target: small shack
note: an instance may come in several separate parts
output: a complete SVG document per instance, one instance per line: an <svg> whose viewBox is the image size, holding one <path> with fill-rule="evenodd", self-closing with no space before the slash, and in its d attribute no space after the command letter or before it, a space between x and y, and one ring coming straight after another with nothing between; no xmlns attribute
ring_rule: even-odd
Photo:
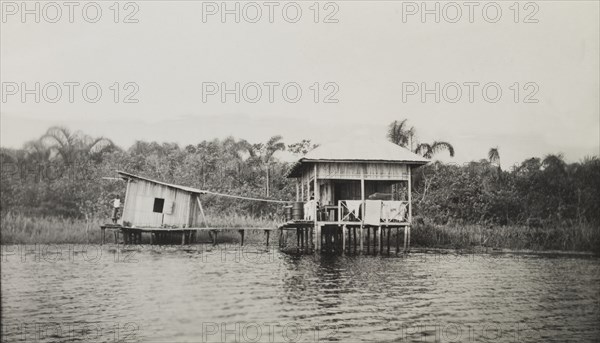
<svg viewBox="0 0 600 343"><path fill-rule="evenodd" d="M118 170L118 176L126 182L126 193L123 205L123 212L118 224L106 224L101 227L102 243L106 242L106 229L115 231L115 243L118 242L118 233L122 234L123 242L127 244L138 244L142 242L142 233L150 234L150 244L171 244L177 242L183 244L195 242L198 230L211 230L216 240L216 229L207 228L206 220L200 197L205 191L194 188L172 184L151 179Z"/></svg>
<svg viewBox="0 0 600 343"><path fill-rule="evenodd" d="M257 201L272 201L280 203L286 203L281 201L253 198L217 193L155 180L122 171L117 171L119 178L126 182L126 193L123 205L123 213L117 224L106 224L101 226L102 243L106 242L106 230L114 230L115 238L115 243L119 243L119 234L121 234L125 244L141 244L143 233L150 234L150 244L172 244L177 243L188 244L197 242L197 234L201 231L207 231L212 241L216 245L218 233L223 230L238 230L241 239L239 243L244 244L245 230L261 230L265 233L267 247L272 228L240 227L231 228L221 227L209 227L205 215L200 196L207 194Z"/></svg>
<svg viewBox="0 0 600 343"><path fill-rule="evenodd" d="M203 222L203 211L199 196L206 193L205 191L189 187L172 184L154 180L121 171L117 171L120 177L126 181L126 193L121 221L124 226L152 228L188 228L199 227Z"/></svg>
<svg viewBox="0 0 600 343"><path fill-rule="evenodd" d="M287 177L296 179L296 199L301 209L295 209L295 213L303 213L302 218L295 217L279 227L283 232L295 229L300 249L311 251L315 249L323 251L348 251L360 249L379 251L383 249L382 235L386 235L388 253L390 248L390 238L394 229L396 237L396 251L399 250L399 234L402 229L404 236L404 248L408 248L412 218L411 177L414 169L427 163L427 159L388 141L370 140L354 140L323 145L310 152L291 167Z"/></svg>

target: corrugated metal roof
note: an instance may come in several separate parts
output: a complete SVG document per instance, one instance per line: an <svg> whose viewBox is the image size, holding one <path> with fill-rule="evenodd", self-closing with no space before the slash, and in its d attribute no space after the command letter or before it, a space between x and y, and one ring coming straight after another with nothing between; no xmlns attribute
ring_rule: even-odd
<svg viewBox="0 0 600 343"><path fill-rule="evenodd" d="M201 194L205 194L208 192L206 191L190 187L167 183L151 179L133 174L122 171L117 171L118 174L125 178L132 178L142 180L153 183L176 189L182 190L190 193Z"/></svg>
<svg viewBox="0 0 600 343"><path fill-rule="evenodd" d="M325 144L311 151L292 166L287 177L298 177L303 163L318 162L374 162L401 163L413 165L422 165L428 163L429 160L389 141L377 139L361 140L354 140Z"/></svg>

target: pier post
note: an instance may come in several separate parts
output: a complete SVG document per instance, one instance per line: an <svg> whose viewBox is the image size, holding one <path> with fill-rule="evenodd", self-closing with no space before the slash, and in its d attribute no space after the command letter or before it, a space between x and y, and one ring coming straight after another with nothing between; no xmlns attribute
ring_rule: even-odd
<svg viewBox="0 0 600 343"><path fill-rule="evenodd" d="M244 235L245 231L243 230L238 230L239 234L240 232L241 242L241 246L245 245L244 244Z"/></svg>
<svg viewBox="0 0 600 343"><path fill-rule="evenodd" d="M269 247L269 242L270 230L265 230L266 238L266 246Z"/></svg>
<svg viewBox="0 0 600 343"><path fill-rule="evenodd" d="M215 230L211 230L210 232L209 230L209 235L211 236L213 245L216 245L217 243L217 232L219 231ZM211 234L212 232L212 236Z"/></svg>
<svg viewBox="0 0 600 343"><path fill-rule="evenodd" d="M370 227L367 227L366 242L366 250L367 254L370 254Z"/></svg>
<svg viewBox="0 0 600 343"><path fill-rule="evenodd" d="M383 249L382 248L382 227L380 226L378 227L377 228L377 244L378 248L377 249L379 253L382 253Z"/></svg>
<svg viewBox="0 0 600 343"><path fill-rule="evenodd" d="M362 254L363 250L363 226L361 225L359 230L359 234L360 248L359 252Z"/></svg>
<svg viewBox="0 0 600 343"><path fill-rule="evenodd" d="M403 229L404 237L404 252L406 252L407 246L407 230L408 226L404 226L404 231Z"/></svg>
<svg viewBox="0 0 600 343"><path fill-rule="evenodd" d="M391 232L391 228L388 227L387 230L387 254L390 255L390 240Z"/></svg>
<svg viewBox="0 0 600 343"><path fill-rule="evenodd" d="M408 236L407 245L407 249L410 250L410 239L411 231L411 227L409 224L408 229Z"/></svg>
<svg viewBox="0 0 600 343"><path fill-rule="evenodd" d="M396 256L399 252L399 241L400 227L397 227L396 230Z"/></svg>
<svg viewBox="0 0 600 343"><path fill-rule="evenodd" d="M343 225L342 228L342 253L346 254L346 225Z"/></svg>
<svg viewBox="0 0 600 343"><path fill-rule="evenodd" d="M356 253L357 251L357 228L355 227L352 228L353 232L353 253Z"/></svg>

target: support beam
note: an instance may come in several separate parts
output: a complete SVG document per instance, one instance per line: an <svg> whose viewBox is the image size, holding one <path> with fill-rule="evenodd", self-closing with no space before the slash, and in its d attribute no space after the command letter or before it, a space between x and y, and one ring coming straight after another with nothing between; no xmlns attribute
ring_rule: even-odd
<svg viewBox="0 0 600 343"><path fill-rule="evenodd" d="M342 252L345 253L346 253L346 225L343 225L342 228Z"/></svg>
<svg viewBox="0 0 600 343"><path fill-rule="evenodd" d="M205 227L208 227L208 224L203 209L199 196L197 195L196 197L197 201L201 214L203 221Z"/></svg>
<svg viewBox="0 0 600 343"><path fill-rule="evenodd" d="M412 188L411 182L411 166L407 166L408 170L408 217L408 222L411 223L412 223L412 194L411 186Z"/></svg>
<svg viewBox="0 0 600 343"><path fill-rule="evenodd" d="M382 227L380 226L379 225L377 229L378 235L378 241L377 239L378 249L379 253L383 253L382 244Z"/></svg>
<svg viewBox="0 0 600 343"><path fill-rule="evenodd" d="M313 215L314 221L314 227L317 232L318 237L319 235L318 243L319 241L319 246L316 248L320 249L320 230L318 225L317 210L317 205L316 205L319 200L318 180L317 175L317 165L315 162L314 167L314 207Z"/></svg>
<svg viewBox="0 0 600 343"><path fill-rule="evenodd" d="M363 248L363 229L364 225L365 209L365 187L364 170L362 166L361 167L361 199L362 203L361 208L362 213L361 214L361 223L359 233L360 231L360 251L362 254Z"/></svg>

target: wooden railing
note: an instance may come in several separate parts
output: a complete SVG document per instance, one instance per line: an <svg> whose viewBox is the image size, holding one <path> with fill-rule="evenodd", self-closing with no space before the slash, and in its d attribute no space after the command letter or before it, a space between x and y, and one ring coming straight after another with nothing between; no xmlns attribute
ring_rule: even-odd
<svg viewBox="0 0 600 343"><path fill-rule="evenodd" d="M365 200L364 208L361 200L340 200L338 203L338 222L364 222L368 224L402 222L408 222L408 201L399 201Z"/></svg>
<svg viewBox="0 0 600 343"><path fill-rule="evenodd" d="M317 212L315 207L317 206L315 200L311 200L304 203L304 220L315 221L313 220L346 223L364 223L370 225L377 225L389 223L402 223L408 221L408 213L409 205L408 201L367 200L365 200L364 206L362 200L339 200L337 206L331 205L321 206ZM317 213L317 218L315 218L315 213Z"/></svg>

